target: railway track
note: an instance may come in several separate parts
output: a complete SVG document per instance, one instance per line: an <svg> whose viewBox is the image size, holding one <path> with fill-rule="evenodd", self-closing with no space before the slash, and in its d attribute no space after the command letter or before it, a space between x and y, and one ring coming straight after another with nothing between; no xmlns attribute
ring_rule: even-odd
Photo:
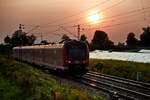
<svg viewBox="0 0 150 100"><path fill-rule="evenodd" d="M92 71L89 72L80 79L81 82L85 84L98 89L109 93L110 94L115 96L115 98L121 98L127 100L150 100L150 84L136 81L126 79L113 76L109 75L102 74L94 72L90 72Z"/></svg>
<svg viewBox="0 0 150 100"><path fill-rule="evenodd" d="M110 75L108 75L100 73L90 71L86 74L92 74L90 75L94 74L96 77L101 78L106 78L104 79L115 81L129 85L135 86L140 88L147 89L149 92L150 90L150 84L148 83L146 83L138 81L131 80L123 78Z"/></svg>
<svg viewBox="0 0 150 100"><path fill-rule="evenodd" d="M98 89L96 90L101 91L109 95L108 99L109 98L116 98L112 100L150 100L150 84L137 81L126 79L114 76L102 74L96 72L92 72L90 71L86 74L80 78L78 77L74 78L68 77L65 75L60 74L60 75L57 74L53 72L53 71L49 73L49 70L48 72L49 74L53 74L59 77L61 77L65 79L75 81L93 88Z"/></svg>

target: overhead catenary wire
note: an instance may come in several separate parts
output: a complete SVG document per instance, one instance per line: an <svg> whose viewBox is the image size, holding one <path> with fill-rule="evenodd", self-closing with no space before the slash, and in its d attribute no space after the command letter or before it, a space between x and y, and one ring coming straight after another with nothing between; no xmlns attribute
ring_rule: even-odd
<svg viewBox="0 0 150 100"><path fill-rule="evenodd" d="M106 19L100 23L114 22L118 21L119 19L123 19L123 17L126 21L129 17L130 19L133 15L134 18L134 15L139 15L140 16L142 12L143 14L143 9L138 9L136 10L130 11L128 14L128 12L124 14L116 15L114 17L112 16L113 17L108 17L108 19ZM149 13L148 12L150 11L145 11L146 10L150 10L150 7L144 8L144 13L145 12ZM81 25L87 26L85 25L89 26L89 24L87 23L81 23Z"/></svg>
<svg viewBox="0 0 150 100"><path fill-rule="evenodd" d="M105 17L105 21L102 21L102 23L113 21L115 21L116 17L118 20L118 17L123 18L125 17L127 20L127 15L128 17L131 16L135 15L139 13L147 12L144 10L149 10L150 8L150 7L146 7L142 9L138 9L132 10L127 12L114 15L113 16ZM61 25L66 24L67 24L71 22L73 22L75 21L72 21L64 23ZM80 23L80 25L85 25L88 23ZM67 26L67 27L71 27L74 25L69 25L71 26ZM142 11L143 11L144 12L142 12ZM145 17L146 17L146 16L145 15ZM134 14L134 13L135 13L135 14Z"/></svg>
<svg viewBox="0 0 150 100"><path fill-rule="evenodd" d="M87 28L84 30L90 30L97 29L108 28L118 26L125 24L137 23L138 22L144 21L144 19L140 19L142 20L131 20L127 22L118 23L110 25L102 26L100 26L96 28Z"/></svg>
<svg viewBox="0 0 150 100"><path fill-rule="evenodd" d="M105 22L116 21L115 20L115 18L120 17L121 17L124 18L122 17L128 18L126 16L130 16L137 15L133 13L141 13L145 12L147 12L143 10L149 10L150 8L150 7L146 7L142 9L138 9L126 12L127 13L123 13L111 16L105 18L105 21L102 22L104 23ZM88 23L82 23L79 25L84 25ZM107 19L111 19L108 21L107 20ZM63 23L66 24L68 23ZM129 15L129 14L130 14L131 15ZM146 16L145 15L145 17L146 17ZM111 20L112 19L114 20ZM143 12L142 12L142 11L143 11Z"/></svg>
<svg viewBox="0 0 150 100"><path fill-rule="evenodd" d="M143 0L139 0L141 1L141 9L144 9L144 4ZM146 19L145 16L145 12L143 12L144 20Z"/></svg>
<svg viewBox="0 0 150 100"><path fill-rule="evenodd" d="M139 13L142 13L143 10L149 10L150 9L150 7L147 7L143 9L137 9L137 10L130 11L126 13L125 15L121 16L119 14L118 17L123 18L124 17L126 18L127 16L131 16L132 15L133 16L133 15L137 15L137 14L140 15ZM106 25L106 26L102 26L102 27L100 27L100 28L110 28L114 26L124 25L123 24L129 24L129 23L132 23L137 21L138 22L141 21L141 20L132 20L128 22L117 23L112 25ZM115 21L115 20L105 21L105 22ZM99 28L92 28L90 29L91 30L91 29L99 29ZM86 28L83 29L86 30ZM127 13L129 13L127 14ZM84 24L85 25L85 23ZM138 12L138 13L137 12ZM128 15L129 14L129 15ZM117 17L117 16L116 16ZM143 21L143 20L142 20ZM82 24L81 25L82 25ZM88 28L89 29L89 28Z"/></svg>
<svg viewBox="0 0 150 100"><path fill-rule="evenodd" d="M48 24L45 26L49 26L49 25L53 27L57 25L53 25L53 23L55 23L59 21L61 21L65 19L71 18L78 15L83 13L86 12L86 11L96 7L104 4L108 2L108 1L112 1L110 0L106 0L102 2L100 2L97 4L82 11L79 11L78 13L68 16L61 18L57 20L52 21L51 23L46 23Z"/></svg>
<svg viewBox="0 0 150 100"><path fill-rule="evenodd" d="M84 30L90 30L104 28L111 28L115 26L119 26L125 24L130 24L131 23L143 21L144 20L131 20L131 21L119 23L114 24L110 25L103 26L95 28L84 28ZM146 9L150 8L148 7L146 8L144 9ZM136 12L134 15L137 14ZM136 9L135 11L137 11ZM131 14L133 14L132 12ZM124 15L123 17L125 17ZM76 37L75 35L74 37ZM141 9L141 11L142 11L142 10Z"/></svg>
<svg viewBox="0 0 150 100"><path fill-rule="evenodd" d="M65 24L72 23L78 20L78 21L82 19L83 18L86 16L83 16L81 17L80 18L69 21L62 23L57 24L53 24L55 22L50 23L52 24L47 24L46 26L50 26L48 25L53 26L64 25ZM105 11L111 9L116 6L124 2L125 1L127 0L120 0L120 1L110 6L105 8L100 11L96 11L95 13L101 13L101 11ZM69 16L62 19L61 17L61 21L63 21L71 17L78 16L76 13L74 16ZM88 15L88 16L85 17L87 17L91 16L92 15ZM58 19L57 21L59 21ZM108 1L109 0L107 0L107 1Z"/></svg>
<svg viewBox="0 0 150 100"><path fill-rule="evenodd" d="M132 15L130 16L137 15L133 13L144 13L141 11L149 10L150 8L150 7L146 7L144 8L141 9L141 8L133 10L127 12L114 15L113 16L105 17L105 21L103 21L103 23L106 22L115 21L115 18L119 17L123 18L123 17L127 18L125 17L128 16ZM85 25L88 23L82 23L79 25ZM64 24L71 23L69 22L65 22L67 23L62 23ZM67 26L67 27L71 27L74 25L69 25L71 26ZM47 28L45 27L43 27L39 26L42 28ZM58 25L55 26L54 24L55 28L57 26L58 28ZM49 27L47 25L48 29ZM110 20L108 20L109 18ZM111 20L111 19L112 19L113 20ZM33 26L33 25L32 24L32 26ZM60 26L60 25L59 24L59 26Z"/></svg>
<svg viewBox="0 0 150 100"><path fill-rule="evenodd" d="M60 26L61 29L67 32L72 35L72 36L76 38L77 36L65 28L66 27Z"/></svg>
<svg viewBox="0 0 150 100"><path fill-rule="evenodd" d="M109 16L111 17L106 17L106 19L104 19L108 21L103 21L105 22L109 22L107 19L110 19L110 21L115 21L117 19L114 19L118 17L122 18L128 16L133 16L135 12L135 16L137 13L141 13L141 12L149 9L150 7L145 7L147 8L138 9L124 13L115 15L113 17ZM112 25L103 26L102 28L106 28L120 25L127 24L131 22L132 23L136 21L128 21L130 22L117 23ZM67 21L66 23L58 24L57 27L59 25L70 24L70 21L69 22ZM138 20L137 20L138 23L140 21ZM71 21L72 22L76 21L74 20L75 21ZM85 24L84 22L83 24ZM122 0L122 1L123 1L124 0ZM108 8L108 10L109 10L109 9ZM79 20L80 20L80 19L79 18ZM111 20L111 19L112 19L113 20Z"/></svg>
<svg viewBox="0 0 150 100"><path fill-rule="evenodd" d="M104 9L104 10L108 10L106 9L111 8L123 2L125 0L121 0L117 3L115 3L115 4ZM74 34L73 34L69 31L65 29L62 29L65 31L69 33L74 37L78 37ZM68 22L67 23L63 23L63 24L67 24ZM55 26L54 24L53 26ZM70 22L69 21L69 23L70 23Z"/></svg>
<svg viewBox="0 0 150 100"><path fill-rule="evenodd" d="M36 29L40 27L41 26L36 25L38 26L36 26L27 32L27 34Z"/></svg>

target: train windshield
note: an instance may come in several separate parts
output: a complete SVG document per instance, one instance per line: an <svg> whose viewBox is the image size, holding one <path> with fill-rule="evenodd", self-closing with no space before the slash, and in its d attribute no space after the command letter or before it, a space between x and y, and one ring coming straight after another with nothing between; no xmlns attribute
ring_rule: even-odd
<svg viewBox="0 0 150 100"><path fill-rule="evenodd" d="M69 48L68 51L68 59L72 59L70 60L74 59L78 60L82 60L86 59L86 50L83 48Z"/></svg>

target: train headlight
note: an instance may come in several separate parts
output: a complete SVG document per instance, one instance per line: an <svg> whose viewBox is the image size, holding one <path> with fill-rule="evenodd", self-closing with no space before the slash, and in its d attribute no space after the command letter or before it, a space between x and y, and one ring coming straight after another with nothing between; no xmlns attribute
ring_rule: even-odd
<svg viewBox="0 0 150 100"><path fill-rule="evenodd" d="M70 64L72 62L70 60L66 60L66 63Z"/></svg>
<svg viewBox="0 0 150 100"><path fill-rule="evenodd" d="M82 63L85 64L86 62L86 60L83 60Z"/></svg>
<svg viewBox="0 0 150 100"><path fill-rule="evenodd" d="M71 63L71 61L68 61L68 63Z"/></svg>

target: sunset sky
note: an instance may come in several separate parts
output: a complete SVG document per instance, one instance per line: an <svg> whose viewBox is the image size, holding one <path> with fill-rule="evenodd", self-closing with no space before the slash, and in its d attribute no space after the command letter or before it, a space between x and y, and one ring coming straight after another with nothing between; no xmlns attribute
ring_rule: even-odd
<svg viewBox="0 0 150 100"><path fill-rule="evenodd" d="M25 26L24 27L23 31L27 32L31 31L30 32L29 34L33 34L38 37L36 42L39 42L41 38L40 37L42 32L43 39L49 41L59 41L62 35L65 34L74 39L75 39L75 35L77 35L77 27L72 27L79 24L80 24L81 28L81 34L85 34L87 37L89 41L93 38L94 32L97 30L102 30L106 32L111 40L116 43L119 42L125 42L128 33L133 31L138 39L139 37L142 32L142 27L146 26L150 26L150 0L0 0L0 43L2 43L4 38L8 35L10 36L12 35L14 31L18 29L19 24L23 24ZM96 22L92 22L88 19L94 14L97 16L93 18L97 18ZM33 30L37 25L41 26L39 27L34 30Z"/></svg>

